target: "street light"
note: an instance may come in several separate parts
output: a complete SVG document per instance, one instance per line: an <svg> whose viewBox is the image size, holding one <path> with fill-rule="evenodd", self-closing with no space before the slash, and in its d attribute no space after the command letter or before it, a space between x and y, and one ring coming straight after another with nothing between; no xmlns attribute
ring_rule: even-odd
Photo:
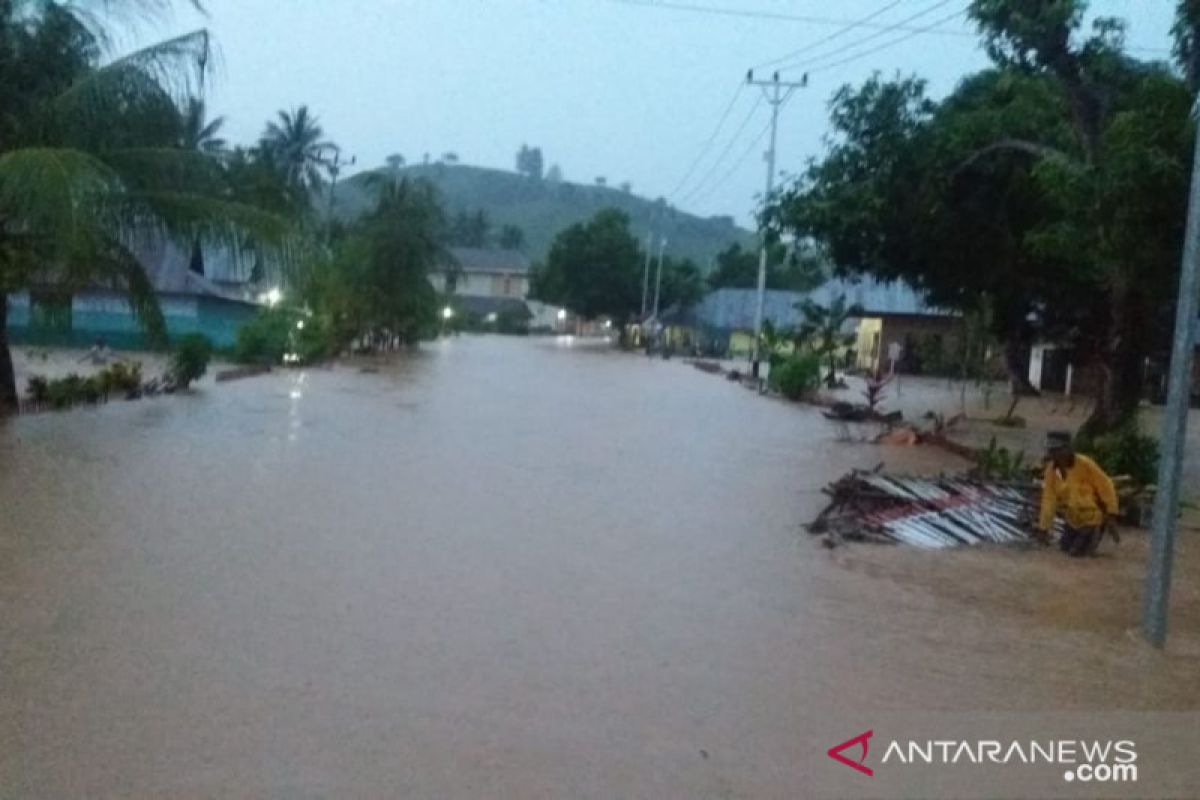
<svg viewBox="0 0 1200 800"><path fill-rule="evenodd" d="M269 307L273 308L281 302L282 298L282 293L281 289L277 287L273 287L262 295L261 299L265 300Z"/></svg>
<svg viewBox="0 0 1200 800"><path fill-rule="evenodd" d="M445 306L442 311L442 316L444 320L450 320L454 315L454 310L449 306Z"/></svg>
<svg viewBox="0 0 1200 800"><path fill-rule="evenodd" d="M305 326L305 322L304 320L301 320L297 321L296 326L297 330L304 330Z"/></svg>
<svg viewBox="0 0 1200 800"><path fill-rule="evenodd" d="M557 319L561 322L566 320L567 316L567 311L564 309L559 309L557 312Z"/></svg>

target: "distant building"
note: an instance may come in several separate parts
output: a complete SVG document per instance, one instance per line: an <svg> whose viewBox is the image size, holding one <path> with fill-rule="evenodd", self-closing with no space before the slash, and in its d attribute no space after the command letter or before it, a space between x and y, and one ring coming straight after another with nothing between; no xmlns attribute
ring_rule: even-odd
<svg viewBox="0 0 1200 800"><path fill-rule="evenodd" d="M191 333L205 334L218 348L234 345L238 328L257 313L260 305L252 299L255 294L249 275L254 270L230 257L205 252L205 270L212 278L191 271L191 254L172 244L161 242L141 244L135 252L157 294L170 337ZM96 285L69 293L48 283L8 296L8 332L13 343L62 346L89 346L99 338L113 348L140 349L147 346L143 330L135 318L125 292Z"/></svg>
<svg viewBox="0 0 1200 800"><path fill-rule="evenodd" d="M856 282L832 280L809 292L771 290L765 291L764 318L779 330L799 328L805 320L800 306L807 300L828 307L838 296L845 296L848 304L860 306L863 310L860 316L848 322L844 333L855 336L855 364L860 369L871 371L886 369L889 350L896 351L891 345L898 343L902 351L915 349L914 342L921 337L954 337L958 323L956 316L929 306L915 290L902 283L885 283L868 280ZM713 291L691 309L670 308L662 314L662 323L678 337L681 330L687 330L692 342L702 351L741 356L749 355L752 347L757 299L757 290L725 288Z"/></svg>
<svg viewBox="0 0 1200 800"><path fill-rule="evenodd" d="M450 248L448 259L430 274L429 279L435 290L446 297L450 305L473 322L487 324L494 323L502 318L509 321L519 318L526 323L532 315L526 304L530 286L530 262L523 254L512 250L471 248Z"/></svg>

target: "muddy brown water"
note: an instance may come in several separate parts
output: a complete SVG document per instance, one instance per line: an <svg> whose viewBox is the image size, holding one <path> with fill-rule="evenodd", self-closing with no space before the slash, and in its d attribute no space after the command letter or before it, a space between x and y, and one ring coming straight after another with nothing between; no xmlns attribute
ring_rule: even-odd
<svg viewBox="0 0 1200 800"><path fill-rule="evenodd" d="M354 365L266 376L172 398L11 420L0 433L0 797L805 797L797 756L820 719L849 735L871 711L1200 709L1200 562L1195 531L1182 533L1171 644L1166 653L1151 651L1135 635L1146 546L1137 533L1096 561L1077 563L1047 552L958 551L932 554L879 546L826 550L798 529L821 506L820 487L843 471L879 462L916 472L953 466L936 451L840 444L816 411L765 399L681 364L619 354L578 341L463 338L436 344L366 374Z"/></svg>

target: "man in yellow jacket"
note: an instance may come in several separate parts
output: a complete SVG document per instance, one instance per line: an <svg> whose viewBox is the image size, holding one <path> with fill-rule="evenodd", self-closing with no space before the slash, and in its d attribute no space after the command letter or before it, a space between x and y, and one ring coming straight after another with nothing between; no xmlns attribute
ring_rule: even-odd
<svg viewBox="0 0 1200 800"><path fill-rule="evenodd" d="M1039 538L1047 539L1057 511L1062 510L1065 523L1065 530L1060 542L1061 549L1073 557L1080 557L1094 553L1113 518L1118 514L1119 504L1113 481L1090 457L1073 452L1070 433L1054 432L1047 436L1048 461L1044 474L1038 530Z"/></svg>

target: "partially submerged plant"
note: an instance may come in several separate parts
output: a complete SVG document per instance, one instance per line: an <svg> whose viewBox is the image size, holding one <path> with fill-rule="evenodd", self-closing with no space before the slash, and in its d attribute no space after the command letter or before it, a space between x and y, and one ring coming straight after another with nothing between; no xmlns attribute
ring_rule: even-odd
<svg viewBox="0 0 1200 800"><path fill-rule="evenodd" d="M1005 447L998 446L996 438L992 437L987 448L979 451L976 460L976 467L972 472L975 477L985 480L1018 481L1028 477L1031 467L1026 461L1024 450L1012 451Z"/></svg>

